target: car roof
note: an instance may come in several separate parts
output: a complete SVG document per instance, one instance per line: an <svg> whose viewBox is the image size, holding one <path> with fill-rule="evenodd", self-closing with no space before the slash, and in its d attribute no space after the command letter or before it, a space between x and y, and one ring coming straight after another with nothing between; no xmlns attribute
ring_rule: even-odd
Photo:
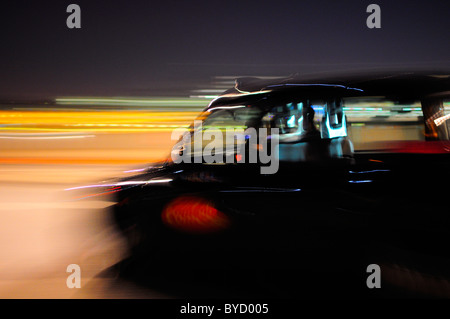
<svg viewBox="0 0 450 319"><path fill-rule="evenodd" d="M356 97L383 96L390 99L399 100L405 99L412 100L434 97L450 97L450 71L422 71L410 72L400 71L362 72L331 74L296 75L269 80L253 77L236 78L235 87L228 89L216 99L212 101L207 109L227 102L239 103L240 100L245 101L261 94L278 96L288 94L303 95L307 97Z"/></svg>

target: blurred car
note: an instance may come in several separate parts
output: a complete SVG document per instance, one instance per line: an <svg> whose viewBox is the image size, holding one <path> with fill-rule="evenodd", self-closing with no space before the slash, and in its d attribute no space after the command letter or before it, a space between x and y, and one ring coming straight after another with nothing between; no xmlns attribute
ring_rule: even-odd
<svg viewBox="0 0 450 319"><path fill-rule="evenodd" d="M450 151L448 124L443 104L450 95L450 75L442 73L395 73L323 78L307 78L295 77L269 81L256 78L237 79L235 86L211 102L198 119L202 130L211 129L221 132L228 128L267 130L268 143L250 143L252 137L247 135L231 147L215 148L229 151L218 154L224 161L217 163L207 163L188 147L191 140L181 137L168 160L145 169L133 176L117 180L102 187L97 194L112 193L117 201L113 213L114 221L127 239L133 255L144 255L161 267L209 269L246 269L254 272L268 268L279 274L290 269L300 275L300 283L326 282L342 273L344 284L351 281L348 274L357 276L356 286L365 288L366 266L375 263L388 267L383 276L394 286L399 274L391 275L401 267L445 278L449 254L450 230L450 210L446 201ZM407 141L385 140L372 149L355 151L349 131L346 104L356 99L359 104L369 103L414 104L420 106L423 140ZM270 131L278 128L278 168L275 173L265 174L260 169L268 163L249 161L250 148L270 148ZM200 129L193 124L183 137L192 136ZM192 161L176 163L181 156Z"/></svg>

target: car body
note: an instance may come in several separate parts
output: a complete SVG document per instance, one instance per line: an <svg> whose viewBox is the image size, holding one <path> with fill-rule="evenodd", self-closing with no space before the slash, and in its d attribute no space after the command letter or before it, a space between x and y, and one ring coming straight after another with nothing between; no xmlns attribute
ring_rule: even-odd
<svg viewBox="0 0 450 319"><path fill-rule="evenodd" d="M372 263L384 265L387 273L395 273L396 266L444 276L445 269L437 269L449 260L448 245L450 238L450 209L446 200L449 175L450 144L443 104L450 95L450 76L445 73L402 73L331 77L294 77L268 81L255 78L238 79L235 86L211 102L200 116L199 121L216 129L223 125L263 128L279 128L279 167L275 173L261 173L262 162L239 161L249 139L222 156L231 158L235 162L215 163L195 162L193 153L187 156L193 159L190 163L173 161L187 147L181 138L168 160L144 169L135 175L118 180L102 188L99 193L113 191L117 202L113 211L114 220L127 239L134 255L144 254L156 264L177 268L183 267L229 269L276 269L278 273L290 270L304 274L301 282L306 283L306 277L323 276L322 283L336 277L336 273L355 274L365 288L366 266ZM423 124L423 139L414 141L385 141L373 149L355 150L350 136L346 102L354 99L364 104L369 99L394 101L392 105L418 103L423 116L417 120ZM313 138L306 136L308 112L312 110L316 131ZM392 275L390 283L394 285L399 275ZM187 135L196 131L193 125Z"/></svg>

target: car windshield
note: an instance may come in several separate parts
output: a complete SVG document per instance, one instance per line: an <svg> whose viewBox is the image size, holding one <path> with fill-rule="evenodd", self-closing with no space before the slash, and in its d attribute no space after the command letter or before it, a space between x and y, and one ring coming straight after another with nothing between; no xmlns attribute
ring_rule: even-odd
<svg viewBox="0 0 450 319"><path fill-rule="evenodd" d="M242 134L248 128L257 126L260 120L262 111L260 108L243 105L226 105L228 106L219 107L203 112L191 126L189 133L191 136L190 141L192 145L189 149L192 151L196 148L194 147L195 137L194 139L195 133L202 132L201 144L203 150L208 144L208 146L217 150L222 149L229 149L238 147L242 140L238 140L227 138L227 132L236 132Z"/></svg>

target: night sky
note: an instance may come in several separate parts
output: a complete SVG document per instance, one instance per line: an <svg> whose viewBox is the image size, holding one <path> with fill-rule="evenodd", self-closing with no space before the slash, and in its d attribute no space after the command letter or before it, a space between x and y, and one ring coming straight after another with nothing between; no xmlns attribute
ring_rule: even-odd
<svg viewBox="0 0 450 319"><path fill-rule="evenodd" d="M450 69L450 1L439 0L433 1L374 0L370 1L243 1L192 0L186 1L86 1L74 0L46 1L4 1L0 10L0 32L2 43L0 53L0 98L27 98L65 96L139 96L187 94L190 89L209 88L214 76L267 75L284 75L339 70L372 69L388 67ZM68 29L66 8L71 2L81 6L81 29ZM368 29L366 8L371 2L381 6L381 29Z"/></svg>

